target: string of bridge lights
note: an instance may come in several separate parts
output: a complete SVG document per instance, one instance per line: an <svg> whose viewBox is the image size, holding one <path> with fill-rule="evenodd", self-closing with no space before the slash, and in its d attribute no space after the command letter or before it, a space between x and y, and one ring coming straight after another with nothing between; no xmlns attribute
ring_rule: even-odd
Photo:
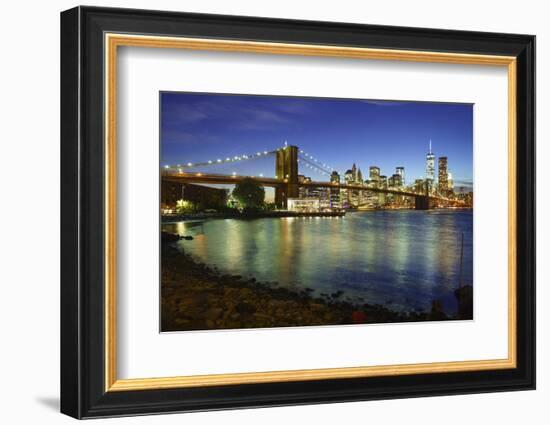
<svg viewBox="0 0 550 425"><path fill-rule="evenodd" d="M322 165L325 169L324 171L328 171L327 170L331 172L334 171L333 167L327 164L322 162L313 156L303 150L300 150L299 153L306 157L303 159L310 160L315 163L318 164Z"/></svg>
<svg viewBox="0 0 550 425"><path fill-rule="evenodd" d="M242 161L254 159L272 154L274 154L277 150L267 151L257 152L252 154L248 154L238 155L232 157L220 158L203 162L194 163L190 162L182 164L177 164L176 166L166 165L163 167L166 169L174 169L174 168L183 170L185 168L194 168L204 166L220 164L224 164Z"/></svg>
<svg viewBox="0 0 550 425"><path fill-rule="evenodd" d="M306 167L318 173L323 175L330 176L330 173L325 170L319 166L310 162L302 157L297 158L297 162L302 164Z"/></svg>
<svg viewBox="0 0 550 425"><path fill-rule="evenodd" d="M287 147L288 143L285 141L284 146L270 151L259 151L255 153L231 156L233 157L218 158L202 162L190 162L174 165L165 165L163 169L170 170L175 170L181 173L186 169L214 165L221 165L238 162L261 158L275 153ZM330 176L330 174L334 169L303 150L299 150L299 155L297 161L305 166L305 167L323 175ZM236 176L237 172L232 172L232 175ZM260 173L260 177L264 176Z"/></svg>

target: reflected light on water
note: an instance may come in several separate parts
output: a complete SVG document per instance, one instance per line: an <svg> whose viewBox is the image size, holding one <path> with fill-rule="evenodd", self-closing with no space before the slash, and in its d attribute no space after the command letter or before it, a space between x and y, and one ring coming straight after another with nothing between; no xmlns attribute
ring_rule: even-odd
<svg viewBox="0 0 550 425"><path fill-rule="evenodd" d="M348 213L345 218L267 218L251 220L225 219L214 219L201 222L182 222L174 224L163 224L163 230L196 237L193 241L180 240L179 246L202 262L216 266L221 272L256 278L261 281L276 281L279 285L297 289L312 288L317 293L331 293L341 290L350 298L359 297L370 303L378 303L399 309L429 309L434 298L441 300L445 310L453 313L457 305L452 291L458 287L461 237L464 233L463 284L472 284L473 275L472 254L472 211L420 211L404 210Z"/></svg>

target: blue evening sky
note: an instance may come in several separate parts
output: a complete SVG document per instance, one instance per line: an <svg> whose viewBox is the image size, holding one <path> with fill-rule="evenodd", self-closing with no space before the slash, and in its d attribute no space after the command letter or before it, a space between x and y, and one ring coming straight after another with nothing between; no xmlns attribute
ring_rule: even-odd
<svg viewBox="0 0 550 425"><path fill-rule="evenodd" d="M397 166L404 166L407 184L420 177L425 177L425 159L430 138L436 159L440 156L448 156L448 169L452 172L456 187L463 185L471 186L472 176L473 105L468 104L318 98L191 93L162 92L161 97L161 166L202 162L272 150L284 146L284 142L298 147L342 174L355 163L361 168L364 178L368 178L368 170L371 165L379 166L383 175L392 176ZM209 166L212 173L275 176L275 163L273 155L238 163ZM311 176L315 180L324 180L328 178L300 165L300 173ZM193 168L197 171L207 171L207 168Z"/></svg>

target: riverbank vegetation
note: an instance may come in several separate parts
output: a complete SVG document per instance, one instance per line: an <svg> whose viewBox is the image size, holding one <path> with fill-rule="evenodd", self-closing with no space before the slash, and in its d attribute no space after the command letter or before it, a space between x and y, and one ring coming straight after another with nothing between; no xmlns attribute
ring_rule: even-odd
<svg viewBox="0 0 550 425"><path fill-rule="evenodd" d="M229 190L211 190L195 193L190 199L182 198L175 201L175 205L170 206L166 205L160 206L163 211L171 211L170 215L186 216L210 214L216 213L228 216L237 215L241 213L249 214L271 212L276 210L274 203L265 201L265 190L262 185L252 178L245 178L236 183L231 193ZM182 194L187 192L185 190L181 190Z"/></svg>

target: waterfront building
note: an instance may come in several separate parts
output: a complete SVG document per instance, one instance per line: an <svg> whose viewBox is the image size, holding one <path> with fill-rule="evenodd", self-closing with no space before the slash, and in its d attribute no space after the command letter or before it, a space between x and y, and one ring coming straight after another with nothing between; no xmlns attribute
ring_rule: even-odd
<svg viewBox="0 0 550 425"><path fill-rule="evenodd" d="M319 199L311 198L304 199L298 198L287 198L287 208L289 211L300 212L315 212L320 210L320 204Z"/></svg>
<svg viewBox="0 0 550 425"><path fill-rule="evenodd" d="M447 168L448 164L447 157L443 156L444 157L439 157L438 164L438 190L441 195L446 196L448 192L448 170Z"/></svg>
<svg viewBox="0 0 550 425"><path fill-rule="evenodd" d="M359 168L357 172L356 181L356 183L362 184L363 183L363 179L361 169Z"/></svg>
<svg viewBox="0 0 550 425"><path fill-rule="evenodd" d="M312 186L300 186L298 190L298 199L309 200L314 199L318 201L320 208L325 209L329 209L331 206L331 189L327 188L323 188ZM309 177L302 175L298 175L298 183L311 183L312 179Z"/></svg>
<svg viewBox="0 0 550 425"><path fill-rule="evenodd" d="M429 147L429 151L426 156L426 178L428 181L429 186L432 187L435 179L435 156L432 151L432 144L430 139Z"/></svg>
<svg viewBox="0 0 550 425"><path fill-rule="evenodd" d="M324 188L318 188L317 192L317 196L319 201L319 206L320 210L329 210L331 207L331 190L330 188L326 188L322 187Z"/></svg>

